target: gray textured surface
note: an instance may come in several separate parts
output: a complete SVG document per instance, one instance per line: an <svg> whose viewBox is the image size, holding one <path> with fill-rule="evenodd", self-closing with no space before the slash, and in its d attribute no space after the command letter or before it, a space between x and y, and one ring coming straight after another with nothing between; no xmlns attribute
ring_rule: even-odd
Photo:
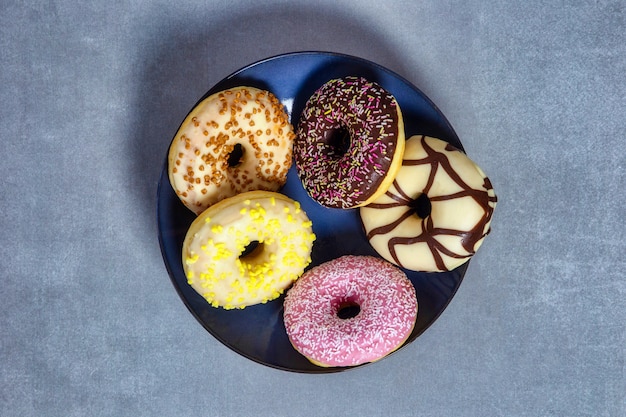
<svg viewBox="0 0 626 417"><path fill-rule="evenodd" d="M338 415L411 416L626 416L625 347L626 191L626 3L622 1L354 1L348 6L334 0L307 7L308 1L256 2L249 1L111 2L32 1L25 4L8 0L0 2L0 152L0 276L0 416L257 416L323 416ZM170 283L159 252L155 222L155 186L170 138L192 104L214 83L241 66L268 56L298 50L329 50L363 56L393 69L420 87L445 112L472 158L487 171L500 198L491 235L476 256L456 297L437 323L408 348L377 364L341 374L311 376L288 373L260 366L228 350L206 333L188 312Z"/></svg>

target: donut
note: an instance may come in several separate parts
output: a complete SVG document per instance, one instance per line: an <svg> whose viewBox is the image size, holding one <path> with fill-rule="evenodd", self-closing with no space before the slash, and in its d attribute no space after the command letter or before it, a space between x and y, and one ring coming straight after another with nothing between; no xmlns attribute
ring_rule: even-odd
<svg viewBox="0 0 626 417"><path fill-rule="evenodd" d="M481 169L462 152L443 140L425 136L413 136L407 140L402 166L388 191L369 205L360 209L360 216L367 238L374 249L385 259L408 270L434 272L452 270L466 262L474 255L489 232L493 213L497 199L490 181Z"/></svg>
<svg viewBox="0 0 626 417"><path fill-rule="evenodd" d="M320 87L307 101L297 127L294 154L296 169L305 189L313 200L326 207L346 209L366 205L386 191L401 164L405 138L402 113L394 96L375 83L360 77L347 77L331 80Z"/></svg>
<svg viewBox="0 0 626 417"><path fill-rule="evenodd" d="M411 282L399 268L377 257L369 256L345 255L312 268L303 274L287 292L284 302L284 323L288 337L294 348L314 364L324 367L353 366L378 360L394 351L406 341L414 327L418 309L415 289Z"/></svg>
<svg viewBox="0 0 626 417"><path fill-rule="evenodd" d="M295 135L284 107L271 92L251 87L238 87L214 93L196 105L180 126L170 146L168 157L168 174L170 183L182 203L198 215L212 204L242 192L255 190L278 191L286 181L287 172L292 163L293 142Z"/></svg>
<svg viewBox="0 0 626 417"><path fill-rule="evenodd" d="M184 239L182 251L183 266L189 285L213 306L226 309L241 308L275 299L302 274L305 268L311 262L310 253L315 236L312 231L312 223L296 201L276 192L260 191L250 191L223 200L211 206L194 219Z"/></svg>

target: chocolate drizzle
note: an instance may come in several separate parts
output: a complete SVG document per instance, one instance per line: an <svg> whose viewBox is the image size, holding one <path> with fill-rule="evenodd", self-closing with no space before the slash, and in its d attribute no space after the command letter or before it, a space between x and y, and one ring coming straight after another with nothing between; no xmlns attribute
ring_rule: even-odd
<svg viewBox="0 0 626 417"><path fill-rule="evenodd" d="M427 142L425 136L420 136L421 144L427 155L424 159L405 159L402 166L430 165L430 170L426 185L421 192L430 198L430 202L446 201L466 197L470 197L483 208L484 213L478 222L469 230L459 230L436 227L432 215L421 219L422 232L414 236L406 237L397 236L390 238L387 245L392 258L398 265L402 265L395 250L397 245L409 245L423 242L427 244L439 270L447 270L442 254L457 259L465 259L474 255L476 244L490 232L484 228L491 222L494 207L497 201L492 185L488 178L484 178L483 189L474 189L467 184L453 167L447 155L432 148ZM413 204L414 200L401 187L396 179L385 195L392 199L392 203L372 203L366 207L376 209L385 209L397 207L406 207L405 211L393 222L370 230L366 235L370 241L374 236L387 234L394 230L408 218L415 215ZM434 183L438 169L443 169L446 173L462 190L451 194L431 197L429 194ZM468 254L457 254L439 242L435 237L444 235L459 237L462 247ZM444 150L448 151L460 151L448 144Z"/></svg>

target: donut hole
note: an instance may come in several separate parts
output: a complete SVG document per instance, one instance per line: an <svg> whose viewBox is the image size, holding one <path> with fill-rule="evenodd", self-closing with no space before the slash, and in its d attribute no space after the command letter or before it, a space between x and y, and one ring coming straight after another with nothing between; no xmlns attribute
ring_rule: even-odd
<svg viewBox="0 0 626 417"><path fill-rule="evenodd" d="M341 319L348 319L356 317L360 312L360 306L356 302L350 301L345 301L347 302L340 303L337 310L337 316Z"/></svg>
<svg viewBox="0 0 626 417"><path fill-rule="evenodd" d="M241 164L243 157L244 153L244 149L242 145L238 143L234 145L232 150L229 154L227 160L228 167L231 168L236 167Z"/></svg>
<svg viewBox="0 0 626 417"><path fill-rule="evenodd" d="M350 133L349 133L348 129L342 126L338 126L325 132L324 141L329 148L328 154L333 158L339 159L345 155L348 151L351 145Z"/></svg>
<svg viewBox="0 0 626 417"><path fill-rule="evenodd" d="M254 240L247 245L239 256L239 259L249 263L260 254L264 251L264 243Z"/></svg>
<svg viewBox="0 0 626 417"><path fill-rule="evenodd" d="M416 199L412 200L409 206L415 215L422 219L426 218L431 214L432 208L431 202L427 195L422 193Z"/></svg>

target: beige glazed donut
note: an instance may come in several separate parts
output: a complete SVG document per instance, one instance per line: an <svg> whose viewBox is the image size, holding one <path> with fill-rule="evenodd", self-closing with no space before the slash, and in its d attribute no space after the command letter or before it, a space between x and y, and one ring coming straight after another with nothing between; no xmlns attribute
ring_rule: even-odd
<svg viewBox="0 0 626 417"><path fill-rule="evenodd" d="M414 136L407 140L402 166L388 191L371 204L360 209L361 219L368 239L375 250L385 259L409 270L422 271L447 271L456 268L469 260L476 252L489 232L492 217L497 199L490 181L479 167L463 153L446 142L439 139L423 136Z"/></svg>
<svg viewBox="0 0 626 417"><path fill-rule="evenodd" d="M184 205L197 214L221 200L242 192L256 190L277 191L286 181L287 172L291 165L294 133L284 107L272 93L252 87L238 87L213 94L198 104L183 121L170 147L168 157L168 174L171 185Z"/></svg>

